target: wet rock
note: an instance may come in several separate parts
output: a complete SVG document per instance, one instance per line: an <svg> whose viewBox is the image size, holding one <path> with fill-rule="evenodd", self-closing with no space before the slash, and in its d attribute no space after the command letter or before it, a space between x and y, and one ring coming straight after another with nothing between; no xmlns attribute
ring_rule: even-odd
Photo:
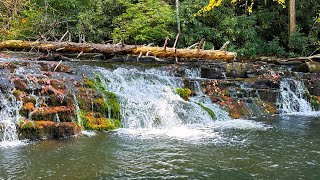
<svg viewBox="0 0 320 180"><path fill-rule="evenodd" d="M201 76L202 78L213 79L225 79L226 77L224 73L221 68L211 67L202 67L201 70Z"/></svg>
<svg viewBox="0 0 320 180"><path fill-rule="evenodd" d="M19 90L22 91L26 91L27 89L27 84L22 80L18 78L16 79L15 79L13 83L14 83L14 87Z"/></svg>
<svg viewBox="0 0 320 180"><path fill-rule="evenodd" d="M270 79L259 79L254 83L253 88L258 89L279 89L280 87L280 83L278 81Z"/></svg>
<svg viewBox="0 0 320 180"><path fill-rule="evenodd" d="M38 58L37 59L37 60L42 61L61 61L59 60L64 61L70 61L71 59L61 55L55 54L54 55L50 55L42 56Z"/></svg>
<svg viewBox="0 0 320 180"><path fill-rule="evenodd" d="M20 114L26 117L28 117L31 112L35 110L35 108L34 103L30 102L29 102L25 104L24 104L21 109L20 112Z"/></svg>
<svg viewBox="0 0 320 180"><path fill-rule="evenodd" d="M231 63L227 64L226 69L226 75L227 77L238 78L243 78L247 77L247 70L248 72L247 64L245 63L233 62L235 63Z"/></svg>
<svg viewBox="0 0 320 180"><path fill-rule="evenodd" d="M17 128L18 130L19 138L22 139L38 140L41 139L58 139L65 138L80 134L81 132L81 127L75 124L76 123L66 122L61 122L61 123L49 121L37 121L24 120L20 121Z"/></svg>
<svg viewBox="0 0 320 180"><path fill-rule="evenodd" d="M83 123L85 128L91 130L112 130L120 127L120 121L115 119L109 119L105 117L100 113L96 113L88 112L87 113L83 113L82 112L81 117L84 122Z"/></svg>
<svg viewBox="0 0 320 180"><path fill-rule="evenodd" d="M304 81L304 83L308 90L310 94L316 96L320 96L320 73L316 73L312 74L308 74L308 75Z"/></svg>
<svg viewBox="0 0 320 180"><path fill-rule="evenodd" d="M190 96L195 96L196 95L195 92L195 83L197 82L192 80L186 79L183 80L184 86L184 87L191 90L191 92Z"/></svg>
<svg viewBox="0 0 320 180"><path fill-rule="evenodd" d="M35 110L31 113L31 119L34 120L39 121L43 120L56 121L67 122L71 122L76 119L76 115L74 111L75 110L65 106L59 106L55 107L41 107Z"/></svg>
<svg viewBox="0 0 320 180"><path fill-rule="evenodd" d="M278 90L264 89L258 89L257 92L261 100L273 103L276 103L277 101L278 95L279 97L279 92Z"/></svg>
<svg viewBox="0 0 320 180"><path fill-rule="evenodd" d="M292 67L292 71L300 72L309 73L315 73L320 72L320 64L319 62L315 62L311 61L313 62L307 62L299 65L293 68Z"/></svg>
<svg viewBox="0 0 320 180"><path fill-rule="evenodd" d="M61 64L57 63L48 63L43 62L39 63L40 67L41 65L40 70L43 71L60 72L69 73L73 73L73 71L71 67L65 64L59 63Z"/></svg>
<svg viewBox="0 0 320 180"><path fill-rule="evenodd" d="M17 67L18 66L14 64L9 62L1 62L0 65L0 69L6 69L10 71L11 73L14 72L14 71Z"/></svg>

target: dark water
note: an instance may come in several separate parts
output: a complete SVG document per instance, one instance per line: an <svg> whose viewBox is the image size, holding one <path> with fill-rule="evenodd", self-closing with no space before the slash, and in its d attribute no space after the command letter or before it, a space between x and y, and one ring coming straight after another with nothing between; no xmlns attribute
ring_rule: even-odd
<svg viewBox="0 0 320 180"><path fill-rule="evenodd" d="M261 122L265 125L270 125L270 129L252 128L243 129L231 128L219 128L213 129L219 136L198 141L191 138L175 138L164 136L142 136L116 132L100 132L93 136L82 135L71 139L59 141L49 140L22 146L0 149L0 179L320 179L320 117L287 116L281 117L255 120ZM215 141L216 137L220 141Z"/></svg>

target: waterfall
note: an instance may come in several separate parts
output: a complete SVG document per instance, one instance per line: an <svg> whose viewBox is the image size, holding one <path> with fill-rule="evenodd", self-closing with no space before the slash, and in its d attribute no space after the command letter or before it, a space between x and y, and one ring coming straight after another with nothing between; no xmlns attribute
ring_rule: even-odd
<svg viewBox="0 0 320 180"><path fill-rule="evenodd" d="M20 117L19 112L20 107L21 109L22 104L21 102L16 100L16 99L13 95L9 95L7 96L0 91L0 147L2 145L1 144L10 143L14 143L18 141L18 137L17 133L16 124L19 120Z"/></svg>
<svg viewBox="0 0 320 180"><path fill-rule="evenodd" d="M227 112L223 110L220 106L212 103L210 98L203 94L200 86L201 78L197 77L197 71L190 71L184 74L190 78L194 84L194 89L196 96L190 98L190 101L186 101L175 93L175 88L184 87L183 78L174 76L165 70L157 69L138 70L134 68L129 69L120 67L113 70L102 68L97 68L96 70L100 76L101 81L104 87L109 91L116 93L120 102L121 110L121 116L122 128L117 133L131 138L136 137L144 139L166 137L185 140L195 142L205 140L216 141L220 141L224 139L222 129L237 128L245 129L250 128L265 129L266 127L260 123L247 120L233 120L229 117Z"/></svg>
<svg viewBox="0 0 320 180"><path fill-rule="evenodd" d="M124 128L138 129L136 128L166 128L185 124L208 123L213 121L208 113L195 103L183 100L180 96L175 93L175 88L183 87L183 81L179 78L170 76L158 70L154 70L150 69L146 71L140 71L136 69L131 69L119 68L114 70L100 69L99 70L104 79L103 83L109 91L115 92L119 97L121 108L122 124Z"/></svg>
<svg viewBox="0 0 320 180"><path fill-rule="evenodd" d="M302 113L311 112L312 110L311 104L306 100L306 93L307 91L303 83L303 82L292 79L285 79L280 82L280 95L279 95L277 104L278 104L279 111L281 114L296 113Z"/></svg>

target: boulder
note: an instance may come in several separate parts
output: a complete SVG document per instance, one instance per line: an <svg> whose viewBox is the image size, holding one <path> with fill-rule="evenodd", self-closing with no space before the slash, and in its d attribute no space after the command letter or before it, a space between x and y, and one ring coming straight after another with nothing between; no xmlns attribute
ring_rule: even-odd
<svg viewBox="0 0 320 180"><path fill-rule="evenodd" d="M213 67L202 67L201 70L201 76L202 78L213 79L224 79L226 78L225 74L221 68Z"/></svg>
<svg viewBox="0 0 320 180"><path fill-rule="evenodd" d="M23 120L21 121L20 121L17 128L18 130L19 138L22 139L36 140L43 139L58 139L65 138L80 134L82 130L80 126L74 123L70 122L61 122L61 123L49 121L37 121Z"/></svg>

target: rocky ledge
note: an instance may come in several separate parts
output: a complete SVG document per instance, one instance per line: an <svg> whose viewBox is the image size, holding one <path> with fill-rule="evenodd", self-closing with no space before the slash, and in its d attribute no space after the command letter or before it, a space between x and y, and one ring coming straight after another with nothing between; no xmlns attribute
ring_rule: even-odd
<svg viewBox="0 0 320 180"><path fill-rule="evenodd" d="M34 56L18 56L19 60L12 59L12 52L7 55L2 54L0 65L0 111L6 108L13 113L12 109L17 109L20 119L17 124L18 134L21 139L65 138L79 134L83 129L94 130L112 130L120 127L120 106L116 95L105 88L108 81L89 71L83 72L70 62L48 61L36 61ZM209 96L213 103L218 104L226 110L233 119L275 115L281 112L282 108L278 101L282 90L296 91L300 82L304 83L301 96L309 101L314 111L320 109L320 63L315 61L305 62L295 61L283 63L270 60L257 60L242 62L225 62L221 61L211 62L194 62L190 64L180 63L165 65L170 74L183 79L184 87L176 89L176 93L180 95L184 100L189 101L190 96L198 95L197 88L201 89L203 93ZM188 75L191 66L199 69L201 78L193 78ZM214 112L199 103L214 119ZM280 85L285 79L291 79L285 88Z"/></svg>

